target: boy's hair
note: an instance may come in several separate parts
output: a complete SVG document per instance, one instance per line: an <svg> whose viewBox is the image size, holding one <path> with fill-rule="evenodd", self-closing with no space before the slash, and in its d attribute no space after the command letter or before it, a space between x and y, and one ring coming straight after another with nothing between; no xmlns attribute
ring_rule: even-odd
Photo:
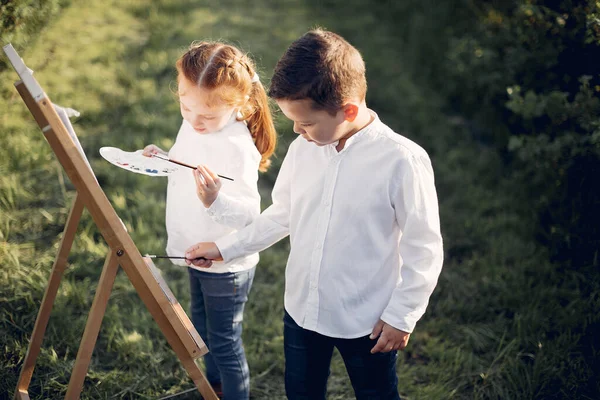
<svg viewBox="0 0 600 400"><path fill-rule="evenodd" d="M178 79L186 79L204 88L209 89L214 98L205 100L211 105L216 98L230 106L239 107L240 116L237 120L245 120L248 128L262 157L259 168L261 172L266 171L270 164L270 158L276 147L276 133L266 92L260 80L255 79L256 69L252 59L235 47L225 43L201 41L193 43L187 51L177 60L176 65L178 73Z"/></svg>
<svg viewBox="0 0 600 400"><path fill-rule="evenodd" d="M311 99L315 109L325 110L333 114L339 110L347 100L364 100L367 88L365 73L365 64L358 50L339 35L319 28L308 32L291 44L276 65L269 90L269 96L274 99L290 100Z"/></svg>

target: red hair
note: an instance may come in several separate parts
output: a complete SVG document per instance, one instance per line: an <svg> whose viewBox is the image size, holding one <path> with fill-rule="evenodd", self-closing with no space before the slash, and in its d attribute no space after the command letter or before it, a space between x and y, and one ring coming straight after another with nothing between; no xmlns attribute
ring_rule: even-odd
<svg viewBox="0 0 600 400"><path fill-rule="evenodd" d="M204 88L208 89L223 102L229 106L238 107L241 115L237 120L245 120L255 144L261 155L259 170L264 173L270 165L270 159L275 149L277 137L271 113L269 101L264 87L260 81L254 78L256 73L256 67L250 58L234 46L218 42L204 42L193 42L188 50L177 60L176 65L180 79L184 78ZM210 99L206 100L210 104Z"/></svg>

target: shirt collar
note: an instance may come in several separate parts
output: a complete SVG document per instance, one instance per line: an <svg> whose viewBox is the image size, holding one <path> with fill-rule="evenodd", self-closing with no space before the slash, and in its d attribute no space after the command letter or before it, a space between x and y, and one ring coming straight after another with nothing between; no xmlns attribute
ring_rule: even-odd
<svg viewBox="0 0 600 400"><path fill-rule="evenodd" d="M339 140L327 146L330 149L336 154L343 153L347 148L355 143L360 141L370 135L370 133L374 132L381 126L381 122L376 112L370 109L367 109L373 118L371 122L360 130L353 134L351 137L347 139L343 149L338 153L335 147L339 144Z"/></svg>

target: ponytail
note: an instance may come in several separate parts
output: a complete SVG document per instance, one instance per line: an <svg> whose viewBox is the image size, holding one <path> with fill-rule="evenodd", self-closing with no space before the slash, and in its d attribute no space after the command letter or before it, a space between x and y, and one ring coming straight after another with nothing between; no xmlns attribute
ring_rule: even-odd
<svg viewBox="0 0 600 400"><path fill-rule="evenodd" d="M247 106L242 111L242 115L253 138L256 146L261 155L261 159L259 171L264 172L268 169L271 163L270 158L275 150L277 137L271 113L269 101L265 90L261 82L253 82L253 86ZM250 112L247 116L245 111Z"/></svg>

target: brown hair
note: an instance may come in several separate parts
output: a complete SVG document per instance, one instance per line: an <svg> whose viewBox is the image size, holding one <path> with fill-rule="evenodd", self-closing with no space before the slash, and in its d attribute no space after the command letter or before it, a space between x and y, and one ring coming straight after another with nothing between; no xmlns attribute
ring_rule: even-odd
<svg viewBox="0 0 600 400"><path fill-rule="evenodd" d="M275 99L298 100L307 98L313 100L313 107L317 109L323 109L333 114L343 106L345 101L352 99L364 100L366 94L367 86L365 74L365 64L358 50L339 35L319 28L308 32L291 44L276 65L269 90L269 96Z"/></svg>
<svg viewBox="0 0 600 400"><path fill-rule="evenodd" d="M262 157L259 168L261 172L266 171L270 164L269 159L275 150L276 142L276 133L266 92L260 81L252 82L256 72L255 65L248 56L235 47L224 43L203 41L193 43L188 50L177 60L176 65L180 79L184 78L208 90L228 105L240 108L241 120L245 120L248 128ZM206 100L210 104L210 99Z"/></svg>

